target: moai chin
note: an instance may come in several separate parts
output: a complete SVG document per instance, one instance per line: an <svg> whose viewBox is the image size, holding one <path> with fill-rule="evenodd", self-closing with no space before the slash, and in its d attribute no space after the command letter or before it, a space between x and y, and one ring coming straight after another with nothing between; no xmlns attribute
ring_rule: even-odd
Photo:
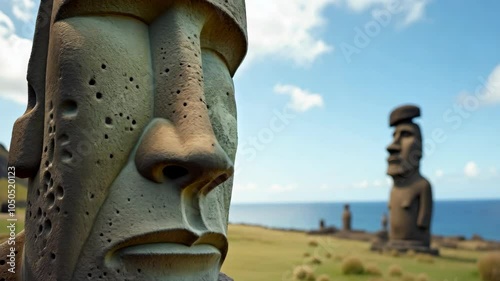
<svg viewBox="0 0 500 281"><path fill-rule="evenodd" d="M389 153L387 174L393 178L394 184L391 191L389 204L390 214L389 240L387 247L401 251L412 250L434 254L438 254L436 250L430 249L431 231L431 223L433 204L431 184L420 174L420 161L422 157L422 135L419 125L412 122L413 118L420 117L420 110L417 106L407 105L396 108L390 115L390 126L395 128L393 136L393 141L387 148Z"/></svg>
<svg viewBox="0 0 500 281"><path fill-rule="evenodd" d="M0 277L6 280L162 280L227 280L219 271L228 251L227 230L228 214L232 188L233 165L237 146L237 132L235 94L232 77L244 58L247 48L245 0L106 0L41 0L28 74L29 92L28 110L15 123L10 152L10 165L16 167L17 176L29 178L28 202L25 231L18 237L18 254L16 276L6 270L6 264L0 267ZM8 249L8 245L1 245L2 256Z"/></svg>
<svg viewBox="0 0 500 281"><path fill-rule="evenodd" d="M345 204L344 206L344 210L342 216L342 221L343 225L342 230L347 231L351 231L352 229L351 225L352 223L352 215L351 213L349 204Z"/></svg>

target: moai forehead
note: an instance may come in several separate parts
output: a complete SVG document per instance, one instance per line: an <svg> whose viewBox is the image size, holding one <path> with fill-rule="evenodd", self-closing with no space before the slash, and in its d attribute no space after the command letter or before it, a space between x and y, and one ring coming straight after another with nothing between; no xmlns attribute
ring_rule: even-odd
<svg viewBox="0 0 500 281"><path fill-rule="evenodd" d="M247 30L245 0L108 0L104 1L86 0L54 0L54 7L55 21L70 17L97 14L117 14L134 17L139 19L147 24L151 24L170 7L179 3L192 5L202 9L208 10L213 9L205 29L203 31L201 39L203 40L202 45L208 46L218 44L222 39L226 46L221 52L227 61L228 66L232 75L242 61L247 51ZM236 40L226 41L224 38L239 38Z"/></svg>

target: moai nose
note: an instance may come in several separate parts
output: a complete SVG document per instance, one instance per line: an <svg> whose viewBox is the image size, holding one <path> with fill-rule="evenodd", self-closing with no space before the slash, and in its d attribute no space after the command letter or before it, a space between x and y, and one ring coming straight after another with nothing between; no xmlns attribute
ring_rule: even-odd
<svg viewBox="0 0 500 281"><path fill-rule="evenodd" d="M400 152L401 151L401 147L398 140L395 140L386 148L390 155L396 154Z"/></svg>
<svg viewBox="0 0 500 281"><path fill-rule="evenodd" d="M148 128L143 137L136 153L135 160L138 171L145 177L157 183L170 183L181 188L192 187L199 190L205 194L228 179L232 175L234 170L232 161L217 142L213 134L203 134L186 136L182 134L183 129L175 127L173 123L165 119L155 119Z"/></svg>

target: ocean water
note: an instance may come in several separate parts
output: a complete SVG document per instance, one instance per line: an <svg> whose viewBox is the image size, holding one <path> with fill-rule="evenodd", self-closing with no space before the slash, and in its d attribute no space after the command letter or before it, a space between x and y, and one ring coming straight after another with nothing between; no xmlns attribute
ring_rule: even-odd
<svg viewBox="0 0 500 281"><path fill-rule="evenodd" d="M344 203L296 203L292 204L232 204L229 219L231 223L239 223L254 224L279 228L291 228L305 230L318 229L320 219L324 219L327 226L341 227L341 217ZM442 235L462 235L469 238L475 233L487 239L500 241L500 200L485 200L483 201L435 201L431 230L433 234ZM388 212L387 207L387 202L365 202L361 203L350 203L352 218L352 227L359 230L376 231L381 230L381 218L384 212Z"/></svg>

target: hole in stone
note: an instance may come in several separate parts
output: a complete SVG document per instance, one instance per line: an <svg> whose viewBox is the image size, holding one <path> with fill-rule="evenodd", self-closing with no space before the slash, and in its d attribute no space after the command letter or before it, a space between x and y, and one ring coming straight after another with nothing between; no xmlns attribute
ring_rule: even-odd
<svg viewBox="0 0 500 281"><path fill-rule="evenodd" d="M181 91L179 90L177 90L177 94L180 94Z"/></svg>
<svg viewBox="0 0 500 281"><path fill-rule="evenodd" d="M102 64L101 67L102 69L106 69L107 66L104 64Z"/></svg>
<svg viewBox="0 0 500 281"><path fill-rule="evenodd" d="M136 85L136 88L139 89L141 87L138 85Z"/></svg>
<svg viewBox="0 0 500 281"><path fill-rule="evenodd" d="M226 95L229 96L230 95L229 92L226 92Z"/></svg>
<svg viewBox="0 0 500 281"><path fill-rule="evenodd" d="M103 98L102 97L102 93L98 92L96 94L96 98L99 99Z"/></svg>
<svg viewBox="0 0 500 281"><path fill-rule="evenodd" d="M51 192L47 194L47 201L51 207L53 205L55 201L55 197L53 193Z"/></svg>
<svg viewBox="0 0 500 281"><path fill-rule="evenodd" d="M58 139L58 140L61 145L65 145L68 144L69 140L69 136L65 134L63 134L59 136Z"/></svg>
<svg viewBox="0 0 500 281"><path fill-rule="evenodd" d="M104 139L109 139L109 137L106 133L104 137L106 138Z"/></svg>
<svg viewBox="0 0 500 281"><path fill-rule="evenodd" d="M115 156L112 154L109 155L110 159L111 159Z"/></svg>
<svg viewBox="0 0 500 281"><path fill-rule="evenodd" d="M43 228L49 233L50 233L51 229L52 226L51 221L52 220L48 219L46 220L45 220Z"/></svg>
<svg viewBox="0 0 500 281"><path fill-rule="evenodd" d="M136 120L132 120L132 124L135 125L136 125Z"/></svg>
<svg viewBox="0 0 500 281"><path fill-rule="evenodd" d="M187 106L187 103L185 102L184 101L183 106Z"/></svg>
<svg viewBox="0 0 500 281"><path fill-rule="evenodd" d="M49 113L51 114L49 115L50 119L53 119L54 116L53 113Z"/></svg>
<svg viewBox="0 0 500 281"><path fill-rule="evenodd" d="M172 165L173 166L168 166L163 169L163 173L165 177L171 180L175 180L185 176L190 172L185 168L180 166Z"/></svg>
<svg viewBox="0 0 500 281"><path fill-rule="evenodd" d="M183 118L187 118L187 115L184 115Z"/></svg>
<svg viewBox="0 0 500 281"><path fill-rule="evenodd" d="M60 207L58 206L57 205L55 209L58 214L60 211Z"/></svg>
<svg viewBox="0 0 500 281"><path fill-rule="evenodd" d="M63 113L64 116L71 117L76 115L78 110L78 107L76 102L72 100L66 100L62 102L61 106Z"/></svg>
<svg viewBox="0 0 500 281"><path fill-rule="evenodd" d="M108 117L105 118L105 123L108 125L112 125L112 118Z"/></svg>
<svg viewBox="0 0 500 281"><path fill-rule="evenodd" d="M134 80L133 76L132 78L131 76L129 79L130 82L133 82Z"/></svg>
<svg viewBox="0 0 500 281"><path fill-rule="evenodd" d="M53 258L53 260L57 258L56 257L55 253L51 253L50 255L52 260Z"/></svg>
<svg viewBox="0 0 500 281"><path fill-rule="evenodd" d="M123 113L119 113L119 116L122 117L123 117Z"/></svg>
<svg viewBox="0 0 500 281"><path fill-rule="evenodd" d="M165 72L168 73L170 71L168 67L166 70L165 68Z"/></svg>
<svg viewBox="0 0 500 281"><path fill-rule="evenodd" d="M62 160L66 162L70 161L71 160L73 156L71 152L65 149L64 149L62 153Z"/></svg>
<svg viewBox="0 0 500 281"><path fill-rule="evenodd" d="M50 127L49 126L48 131L49 134L52 133L52 127Z"/></svg>
<svg viewBox="0 0 500 281"><path fill-rule="evenodd" d="M61 199L64 197L64 190L62 186L57 186L56 191L57 196L60 200Z"/></svg>
<svg viewBox="0 0 500 281"><path fill-rule="evenodd" d="M92 86L96 84L96 80L93 78L89 81L89 85L93 85Z"/></svg>

